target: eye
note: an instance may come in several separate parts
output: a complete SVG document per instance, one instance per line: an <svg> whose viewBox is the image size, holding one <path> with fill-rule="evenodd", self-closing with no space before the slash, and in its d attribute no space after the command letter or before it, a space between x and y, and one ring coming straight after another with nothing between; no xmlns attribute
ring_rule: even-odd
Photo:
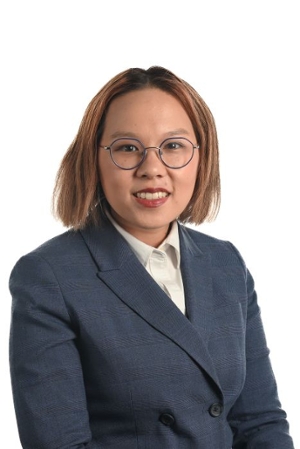
<svg viewBox="0 0 300 449"><path fill-rule="evenodd" d="M183 148L184 146L183 142L179 141L169 141L164 143L163 148L165 150L178 150Z"/></svg>
<svg viewBox="0 0 300 449"><path fill-rule="evenodd" d="M138 148L136 146L132 145L124 145L126 146L122 146L121 151L128 152L133 152L138 151Z"/></svg>
<svg viewBox="0 0 300 449"><path fill-rule="evenodd" d="M139 151L138 147L132 144L119 144L121 145L117 145L113 146L113 150L117 152L125 152L130 153L137 152Z"/></svg>

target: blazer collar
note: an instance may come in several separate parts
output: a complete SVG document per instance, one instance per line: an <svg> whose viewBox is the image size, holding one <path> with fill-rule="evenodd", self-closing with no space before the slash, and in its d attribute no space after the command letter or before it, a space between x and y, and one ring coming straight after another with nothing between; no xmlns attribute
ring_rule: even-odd
<svg viewBox="0 0 300 449"><path fill-rule="evenodd" d="M125 303L153 327L176 343L196 361L214 381L221 391L216 371L206 345L209 334L209 314L211 310L207 305L211 298L211 287L210 264L209 258L197 247L188 232L183 226L179 226L179 230L181 250L181 263L187 310L187 318L181 312L157 284L138 260L126 241L117 231L109 221L105 220L100 228L90 227L80 232L98 268L97 276Z"/></svg>

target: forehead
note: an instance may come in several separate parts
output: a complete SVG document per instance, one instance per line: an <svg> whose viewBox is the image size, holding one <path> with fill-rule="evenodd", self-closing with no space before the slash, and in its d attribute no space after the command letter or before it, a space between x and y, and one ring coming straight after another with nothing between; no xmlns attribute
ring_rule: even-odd
<svg viewBox="0 0 300 449"><path fill-rule="evenodd" d="M174 96L162 90L155 88L146 88L139 90L130 92L116 98L112 101L107 111L104 129L104 133L111 135L117 132L124 132L150 129L154 132L167 132L179 128L186 129L188 133L193 132L192 124L186 111L180 101Z"/></svg>

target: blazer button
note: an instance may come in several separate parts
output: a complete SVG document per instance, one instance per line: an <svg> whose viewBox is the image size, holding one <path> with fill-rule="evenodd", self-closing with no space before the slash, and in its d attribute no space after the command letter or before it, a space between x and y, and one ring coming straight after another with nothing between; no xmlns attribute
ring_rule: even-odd
<svg viewBox="0 0 300 449"><path fill-rule="evenodd" d="M223 408L222 404L218 403L213 403L209 408L209 414L213 417L219 417L221 414L223 410Z"/></svg>
<svg viewBox="0 0 300 449"><path fill-rule="evenodd" d="M176 421L175 420L174 416L168 413L164 413L160 415L159 419L164 425L169 426L174 425L172 424Z"/></svg>

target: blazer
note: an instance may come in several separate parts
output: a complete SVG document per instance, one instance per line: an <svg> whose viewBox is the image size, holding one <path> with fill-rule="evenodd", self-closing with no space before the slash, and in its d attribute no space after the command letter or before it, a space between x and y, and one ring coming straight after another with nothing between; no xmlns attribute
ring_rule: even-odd
<svg viewBox="0 0 300 449"><path fill-rule="evenodd" d="M18 261L11 274L12 314L10 345L11 376L15 408L22 448L28 449L293 449L285 413L281 408L271 367L253 281L239 253L231 243L214 238L180 225L181 267L185 293L187 314L183 315L147 272L123 238L109 222L105 221L101 227L89 227L82 231L69 231L52 239Z"/></svg>

